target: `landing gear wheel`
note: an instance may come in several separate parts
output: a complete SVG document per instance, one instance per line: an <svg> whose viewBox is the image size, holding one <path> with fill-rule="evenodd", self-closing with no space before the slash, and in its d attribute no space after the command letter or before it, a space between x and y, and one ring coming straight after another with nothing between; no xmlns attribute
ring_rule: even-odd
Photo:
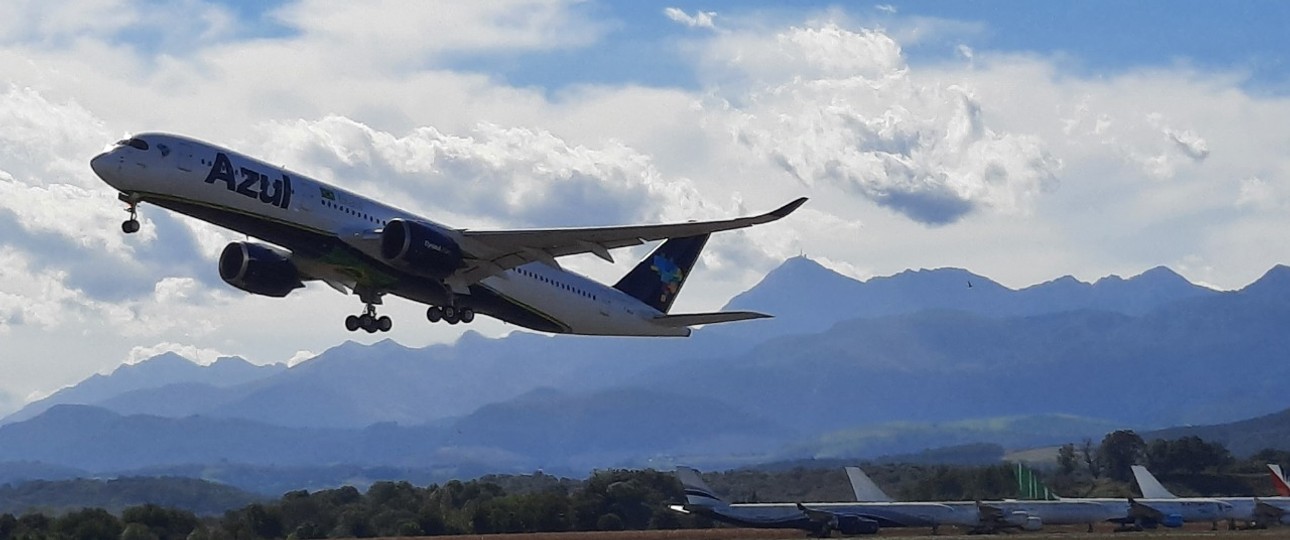
<svg viewBox="0 0 1290 540"><path fill-rule="evenodd" d="M470 308L461 308L459 318L462 323L470 323L474 320L475 316L475 312Z"/></svg>
<svg viewBox="0 0 1290 540"><path fill-rule="evenodd" d="M360 328L360 324L359 317L354 315L346 316L345 322L345 326L348 331L352 332L356 331Z"/></svg>
<svg viewBox="0 0 1290 540"><path fill-rule="evenodd" d="M436 306L432 306L427 309L426 316L428 320L432 323L436 323L443 319L444 313L440 307Z"/></svg>
<svg viewBox="0 0 1290 540"><path fill-rule="evenodd" d="M451 323L453 321L458 319L458 310L453 306L445 306L442 308L443 314L443 318Z"/></svg>
<svg viewBox="0 0 1290 540"><path fill-rule="evenodd" d="M379 331L383 332L387 332L391 330L392 326L392 321L390 317L386 316L380 316L376 321L376 326Z"/></svg>
<svg viewBox="0 0 1290 540"><path fill-rule="evenodd" d="M122 231L127 234L132 234L138 232L140 229L140 223L134 218L127 220L122 223Z"/></svg>
<svg viewBox="0 0 1290 540"><path fill-rule="evenodd" d="M359 321L359 326L368 333L372 333L376 332L375 319L371 314L364 314L358 317Z"/></svg>

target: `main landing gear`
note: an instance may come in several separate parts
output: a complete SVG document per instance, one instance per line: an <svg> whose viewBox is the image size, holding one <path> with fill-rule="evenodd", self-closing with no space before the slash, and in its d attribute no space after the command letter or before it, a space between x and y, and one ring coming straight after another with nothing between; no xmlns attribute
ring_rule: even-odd
<svg viewBox="0 0 1290 540"><path fill-rule="evenodd" d="M382 332L388 332L392 327L392 321L390 317L386 316L377 316L375 305L371 303L367 303L363 315L351 315L346 318L345 323L346 329L352 332L361 329L369 333Z"/></svg>
<svg viewBox="0 0 1290 540"><path fill-rule="evenodd" d="M450 305L448 306L432 306L427 309L426 316L429 321L433 323L437 323L441 320L450 324L469 323L473 321L475 317L475 313L473 309L469 307L459 307Z"/></svg>
<svg viewBox="0 0 1290 540"><path fill-rule="evenodd" d="M138 202L132 198L122 194L120 199L128 204L126 211L130 214L130 218L122 223L122 231L127 234L132 234L140 231L140 224L137 218L137 210Z"/></svg>

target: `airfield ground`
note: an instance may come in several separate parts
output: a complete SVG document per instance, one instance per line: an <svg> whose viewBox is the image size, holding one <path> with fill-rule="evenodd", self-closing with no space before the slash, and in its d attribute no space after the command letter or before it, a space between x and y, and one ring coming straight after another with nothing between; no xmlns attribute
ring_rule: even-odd
<svg viewBox="0 0 1290 540"><path fill-rule="evenodd" d="M597 532L575 533L538 533L491 535L468 535L427 537L427 540L692 540L799 540L811 537L803 533L779 530L719 528L702 530ZM1180 529L1164 529L1140 532L1113 532L1109 526L1099 526L1091 534L1083 527L1046 527L1044 531L1011 533L998 536L1023 540L1098 540L1105 539L1130 540L1138 538L1149 539L1249 539L1290 538L1290 528L1285 527L1262 530L1229 531L1224 527L1211 532L1209 524L1188 526ZM927 529L884 529L877 535L845 537L834 534L834 538L893 538L927 540L978 540L989 536L961 534L957 529L949 529L933 536Z"/></svg>

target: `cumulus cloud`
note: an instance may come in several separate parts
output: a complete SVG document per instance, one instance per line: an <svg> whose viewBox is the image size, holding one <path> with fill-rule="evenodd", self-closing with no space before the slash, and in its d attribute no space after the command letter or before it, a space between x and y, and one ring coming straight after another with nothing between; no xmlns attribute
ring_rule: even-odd
<svg viewBox="0 0 1290 540"><path fill-rule="evenodd" d="M1170 140L1174 142L1179 150L1195 161L1203 161L1209 154L1209 149L1206 141L1190 130L1183 130L1181 131L1165 128L1164 133Z"/></svg>
<svg viewBox="0 0 1290 540"><path fill-rule="evenodd" d="M583 46L595 42L609 28L585 15L576 2L564 0L510 0L491 2L471 2L429 3L412 0L380 0L373 2L356 3L344 0L301 0L286 5L274 14L282 23L301 32L303 41L347 50L346 55L357 52L373 63L366 67L406 63L457 51L544 50Z"/></svg>
<svg viewBox="0 0 1290 540"><path fill-rule="evenodd" d="M879 4L874 6L875 9L882 12L890 14L894 14L898 13L898 9L894 6L889 4Z"/></svg>
<svg viewBox="0 0 1290 540"><path fill-rule="evenodd" d="M681 24L690 28L698 28L715 29L714 20L717 12L712 12L696 11L694 15L690 15L678 8L673 7L669 7L664 10L664 14L671 20Z"/></svg>
<svg viewBox="0 0 1290 540"><path fill-rule="evenodd" d="M1262 210L1278 209L1283 205L1282 198L1275 186L1257 176L1251 176L1240 181L1235 204L1240 207Z"/></svg>
<svg viewBox="0 0 1290 540"><path fill-rule="evenodd" d="M468 133L448 134L427 125L402 136L379 130L344 117L332 116L320 120L277 123L266 126L261 134L291 162L312 164L342 185L353 188L371 188L391 200L414 204L410 210L462 220L477 220L482 216L510 226L583 226L616 224L670 217L682 212L714 213L687 179L666 177L657 170L650 157L613 140L597 147L571 144L547 130L480 124ZM451 226L466 226L462 223L446 222Z"/></svg>
<svg viewBox="0 0 1290 540"><path fill-rule="evenodd" d="M1034 196L1055 187L1061 163L1037 136L1002 132L989 127L982 104L968 87L914 77L895 40L877 30L852 31L831 23L815 27L793 28L778 35L773 48L749 54L771 61L758 61L759 71L743 73L751 79L737 95L722 94L720 104L708 107L728 116L737 140L807 185L828 184L873 201L925 224L945 225L979 209L1013 213L1027 211ZM731 56L726 63L738 67L743 59ZM765 71L767 64L780 66L778 72ZM717 54L731 49L719 46Z"/></svg>
<svg viewBox="0 0 1290 540"><path fill-rule="evenodd" d="M210 365L220 358L230 356L216 350L189 345L167 342L163 342L150 346L135 346L129 352L125 360L125 364L136 364L166 353L174 353L191 361L203 366Z"/></svg>

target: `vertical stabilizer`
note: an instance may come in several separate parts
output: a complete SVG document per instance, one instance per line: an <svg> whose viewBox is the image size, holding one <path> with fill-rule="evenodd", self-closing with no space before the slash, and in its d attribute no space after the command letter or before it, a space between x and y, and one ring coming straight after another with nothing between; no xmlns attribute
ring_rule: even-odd
<svg viewBox="0 0 1290 540"><path fill-rule="evenodd" d="M676 476L683 486L686 497L687 505L705 507L725 506L726 502L715 494L700 477L699 471L686 467L676 467Z"/></svg>
<svg viewBox="0 0 1290 540"><path fill-rule="evenodd" d="M663 313L667 313L693 267L709 236L708 234L689 237L673 238L666 241L621 279L614 287Z"/></svg>
<svg viewBox="0 0 1290 540"><path fill-rule="evenodd" d="M1169 499L1178 497L1168 490L1143 466L1135 465L1132 468L1133 473L1144 498L1153 499Z"/></svg>
<svg viewBox="0 0 1290 540"><path fill-rule="evenodd" d="M1288 484L1282 468L1279 464L1267 464L1268 467L1272 475L1272 480L1275 490L1279 496L1290 497L1290 484Z"/></svg>
<svg viewBox="0 0 1290 540"><path fill-rule="evenodd" d="M1038 477L1033 470L1025 466L1021 462L1017 462L1016 465L1015 475L1018 483L1018 497L1023 500L1060 500L1061 498L1047 488L1047 487Z"/></svg>
<svg viewBox="0 0 1290 540"><path fill-rule="evenodd" d="M858 467L848 466L845 469L850 480L857 502L891 502L894 500L880 489L872 479Z"/></svg>

